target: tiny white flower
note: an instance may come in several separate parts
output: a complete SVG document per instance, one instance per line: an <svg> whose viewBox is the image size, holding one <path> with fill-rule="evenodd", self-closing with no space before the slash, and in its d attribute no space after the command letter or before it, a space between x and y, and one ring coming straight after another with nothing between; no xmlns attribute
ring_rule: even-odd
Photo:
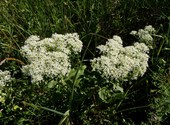
<svg viewBox="0 0 170 125"><path fill-rule="evenodd" d="M145 26L144 30L149 32L151 34L156 32L156 30L150 25L146 26Z"/></svg>
<svg viewBox="0 0 170 125"><path fill-rule="evenodd" d="M156 30L150 25L147 26L146 25L144 29L140 29L137 31L131 31L131 33L130 34L138 37L139 41L139 42L143 42L144 43L151 49L153 49L153 37L151 36L155 36Z"/></svg>
<svg viewBox="0 0 170 125"><path fill-rule="evenodd" d="M33 35L31 35L25 42L25 44L31 44L32 41L39 41L40 40L39 36Z"/></svg>
<svg viewBox="0 0 170 125"><path fill-rule="evenodd" d="M3 86L8 82L10 82L12 79L9 71L4 71L0 70L0 85Z"/></svg>
<svg viewBox="0 0 170 125"><path fill-rule="evenodd" d="M132 35L136 35L137 33L137 31L131 31L130 34Z"/></svg>
<svg viewBox="0 0 170 125"><path fill-rule="evenodd" d="M121 37L120 37L116 35L114 35L113 38L113 40L117 42L122 45L123 41L122 41Z"/></svg>
<svg viewBox="0 0 170 125"><path fill-rule="evenodd" d="M71 65L71 61L69 57L71 55L81 52L82 47L82 43L79 39L79 37L77 33L63 35L54 33L51 38L47 38L40 40L38 36L31 36L27 39L25 44L21 49L21 54L27 58L29 63L29 64L22 67L22 71L26 74L31 76L33 84L34 83L40 82L44 80L44 77L53 79L54 78L60 78L67 75L70 71Z"/></svg>
<svg viewBox="0 0 170 125"><path fill-rule="evenodd" d="M97 47L101 51L102 55L101 56L92 60L91 61L91 65L93 69L93 71L96 71L101 74L102 77L107 79L121 81L126 81L130 79L136 79L140 76L141 76L146 72L148 65L148 61L149 57L146 53L150 50L149 49L144 43L136 43L134 44L136 45L132 46L123 47L121 38L116 36L114 39L109 39L106 43L105 45L101 45Z"/></svg>

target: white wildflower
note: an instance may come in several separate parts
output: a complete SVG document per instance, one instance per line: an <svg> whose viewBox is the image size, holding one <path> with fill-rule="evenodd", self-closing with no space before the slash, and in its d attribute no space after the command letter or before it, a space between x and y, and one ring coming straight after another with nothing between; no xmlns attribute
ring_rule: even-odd
<svg viewBox="0 0 170 125"><path fill-rule="evenodd" d="M144 29L140 29L137 31L131 31L130 34L138 37L139 38L139 42L143 42L144 43L151 49L153 49L153 39L152 35L155 35L156 31L151 25L148 25L147 27L146 25Z"/></svg>
<svg viewBox="0 0 170 125"><path fill-rule="evenodd" d="M71 53L76 54L80 52L81 52L82 46L83 46L81 40L80 42L79 37L77 33L69 34L62 35L60 34L56 34L56 33L52 35L52 37L56 42L55 41L56 46L58 46L57 48L62 50L63 51L68 54L73 54Z"/></svg>
<svg viewBox="0 0 170 125"><path fill-rule="evenodd" d="M146 26L145 26L144 30L149 32L151 34L155 33L157 31L150 25Z"/></svg>
<svg viewBox="0 0 170 125"><path fill-rule="evenodd" d="M9 71L4 71L0 70L0 86L4 86L5 84L6 83L11 81L11 76Z"/></svg>
<svg viewBox="0 0 170 125"><path fill-rule="evenodd" d="M107 40L106 45L100 45L97 47L100 51L102 53L105 55L110 56L117 56L117 55L119 52L119 50L120 52L123 47L122 43L123 43L120 37L115 35L114 37L113 35L113 39L108 39L108 42Z"/></svg>
<svg viewBox="0 0 170 125"><path fill-rule="evenodd" d="M147 53L149 50L147 46L143 43L136 43L134 44L136 45L132 46L123 47L121 38L116 36L117 37L113 37L114 39L110 39L106 42L106 45L101 45L97 47L101 52L102 53L101 57L95 58L92 60L90 61L93 63L91 63L93 70L99 72L103 78L120 81L125 81L131 79L136 79L140 76L144 76L142 75L146 72L148 65L148 61L149 57L147 54ZM120 39L116 39L114 38L118 38Z"/></svg>
<svg viewBox="0 0 170 125"><path fill-rule="evenodd" d="M137 33L137 31L131 31L130 34L132 35L136 35Z"/></svg>
<svg viewBox="0 0 170 125"><path fill-rule="evenodd" d="M142 52L144 52L148 53L149 51L148 45L147 47L145 43L140 43L136 42L135 44L134 42L134 47L138 50Z"/></svg>
<svg viewBox="0 0 170 125"><path fill-rule="evenodd" d="M47 38L40 40L38 36L32 36L27 39L25 45L21 48L21 52L28 60L29 64L22 67L22 71L26 74L31 76L32 80L32 82L39 82L44 80L44 78L61 78L62 76L66 76L70 71L71 65L70 63L71 61L69 57L70 55L80 53L82 48L82 43L79 39L79 37L77 33L72 33L74 34L68 34L64 35L58 34L54 34L53 33L52 38Z"/></svg>
<svg viewBox="0 0 170 125"><path fill-rule="evenodd" d="M140 29L137 34L139 38L140 41L143 42L148 43L153 41L153 39L151 35L150 33L149 35L149 32L145 30L141 29Z"/></svg>
<svg viewBox="0 0 170 125"><path fill-rule="evenodd" d="M31 43L31 41L39 41L40 40L39 36L33 35L32 35L24 42L27 44Z"/></svg>
<svg viewBox="0 0 170 125"><path fill-rule="evenodd" d="M123 42L121 38L122 37L120 37L116 35L114 35L113 38L114 42L115 41L121 45L123 44Z"/></svg>

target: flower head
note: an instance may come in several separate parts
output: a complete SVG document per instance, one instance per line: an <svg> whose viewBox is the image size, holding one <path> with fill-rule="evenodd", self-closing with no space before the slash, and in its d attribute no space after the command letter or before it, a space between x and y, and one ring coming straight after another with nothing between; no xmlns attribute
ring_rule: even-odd
<svg viewBox="0 0 170 125"><path fill-rule="evenodd" d="M31 36L26 40L25 45L21 48L21 52L28 60L29 64L22 67L22 71L26 74L31 76L32 78L32 82L38 82L43 81L45 77L50 78L60 78L67 75L70 71L71 65L69 56L81 52L82 47L82 43L79 39L79 37L77 33L63 35L54 33L51 38L47 38L40 40L38 36Z"/></svg>
<svg viewBox="0 0 170 125"><path fill-rule="evenodd" d="M101 45L97 47L101 52L102 54L101 56L90 61L92 62L91 65L93 69L93 71L96 71L101 74L102 77L107 79L121 81L125 81L131 79L136 79L140 76L143 76L144 72L145 73L148 66L148 61L149 57L146 53L150 50L149 49L144 43L136 43L132 46L123 47L121 38L117 36L115 37L112 38L114 39L109 39L106 44L107 45Z"/></svg>
<svg viewBox="0 0 170 125"><path fill-rule="evenodd" d="M0 70L0 85L3 86L8 82L12 81L11 80L11 76L9 71L4 71Z"/></svg>
<svg viewBox="0 0 170 125"><path fill-rule="evenodd" d="M153 36L156 32L156 30L150 25L147 26L146 25L144 29L140 29L137 31L131 31L130 34L138 37L139 41L144 43L151 49L153 49L153 39L152 34Z"/></svg>
<svg viewBox="0 0 170 125"><path fill-rule="evenodd" d="M147 25L149 26L145 26L144 30L149 32L150 34L154 34L156 32L155 28L152 27L152 25Z"/></svg>

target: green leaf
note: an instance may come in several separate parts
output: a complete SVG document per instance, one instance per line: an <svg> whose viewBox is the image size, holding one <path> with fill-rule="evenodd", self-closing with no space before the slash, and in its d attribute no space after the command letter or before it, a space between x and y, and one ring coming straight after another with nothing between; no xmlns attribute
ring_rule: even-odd
<svg viewBox="0 0 170 125"><path fill-rule="evenodd" d="M48 88L52 88L56 85L56 81L53 80L48 83Z"/></svg>
<svg viewBox="0 0 170 125"><path fill-rule="evenodd" d="M64 114L63 118L61 119L58 125L63 125L65 122L65 125L70 125L69 117L70 115L70 111L68 109Z"/></svg>
<svg viewBox="0 0 170 125"><path fill-rule="evenodd" d="M25 105L26 105L30 106L36 109L40 109L39 108L52 112L62 116L64 116L64 114L63 113L49 108L45 107L39 106L25 102L24 100L23 103Z"/></svg>
<svg viewBox="0 0 170 125"><path fill-rule="evenodd" d="M114 90L117 91L121 92L122 94L124 92L122 87L121 87L117 85L113 85Z"/></svg>
<svg viewBox="0 0 170 125"><path fill-rule="evenodd" d="M108 102L109 98L110 96L111 98L111 94L110 91L106 88L108 87L104 87L100 88L98 93L100 98L101 99L103 99L101 100L105 102L106 103L110 103Z"/></svg>

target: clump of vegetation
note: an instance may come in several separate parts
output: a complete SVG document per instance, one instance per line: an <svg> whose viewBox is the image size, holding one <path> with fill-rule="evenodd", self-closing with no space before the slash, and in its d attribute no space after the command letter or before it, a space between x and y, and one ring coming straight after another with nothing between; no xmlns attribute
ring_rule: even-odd
<svg viewBox="0 0 170 125"><path fill-rule="evenodd" d="M97 124L106 125L115 125L120 124L124 125L135 124L147 125L151 124L160 124L164 125L169 124L170 106L170 76L170 51L170 44L169 40L170 32L169 4L168 0L159 1L155 0L142 1L136 0L81 0L62 0L58 1L54 0L46 0L42 1L26 0L22 1L12 0L0 0L0 86L0 124L20 124L30 124L89 125Z"/></svg>

